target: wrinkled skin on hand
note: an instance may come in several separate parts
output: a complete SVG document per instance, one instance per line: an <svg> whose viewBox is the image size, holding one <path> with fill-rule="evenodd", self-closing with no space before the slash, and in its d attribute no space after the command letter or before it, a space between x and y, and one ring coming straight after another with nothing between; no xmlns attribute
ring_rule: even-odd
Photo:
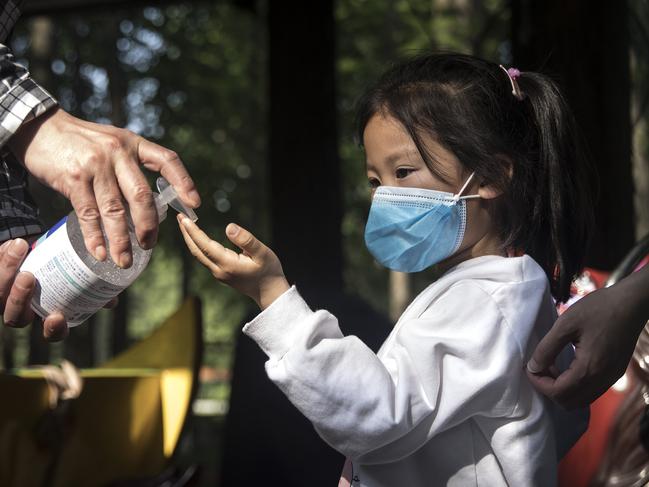
<svg viewBox="0 0 649 487"><path fill-rule="evenodd" d="M140 167L161 173L178 192L184 203L193 208L200 206L200 198L193 182L177 154L124 129L84 121L68 114L59 107L22 126L12 137L8 143L11 150L33 176L69 199L78 217L85 244L89 252L99 260L106 260L109 247L111 257L116 264L124 268L132 266L132 252L128 229L128 211L132 220L138 241L144 249L152 248L157 241L158 217L152 191ZM4 248L0 282L5 323L10 326L24 326L34 318L29 304L35 284L34 277L28 273L16 274L28 250L27 242L18 239ZM57 340L67 335L68 329L64 317L59 313L55 313L44 320L44 337L49 340ZM102 226L110 243L105 242Z"/></svg>

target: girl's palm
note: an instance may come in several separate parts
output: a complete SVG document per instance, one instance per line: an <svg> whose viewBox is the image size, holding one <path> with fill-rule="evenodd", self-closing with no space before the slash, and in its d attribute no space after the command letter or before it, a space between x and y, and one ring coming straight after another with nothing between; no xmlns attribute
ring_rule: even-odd
<svg viewBox="0 0 649 487"><path fill-rule="evenodd" d="M187 218L179 215L180 228L186 243L191 252L203 265L209 269L214 277L220 281L251 297L264 309L285 291L289 288L279 260L273 251L253 236L250 232L231 223L226 229L226 236L243 251L238 253L209 238L198 226Z"/></svg>

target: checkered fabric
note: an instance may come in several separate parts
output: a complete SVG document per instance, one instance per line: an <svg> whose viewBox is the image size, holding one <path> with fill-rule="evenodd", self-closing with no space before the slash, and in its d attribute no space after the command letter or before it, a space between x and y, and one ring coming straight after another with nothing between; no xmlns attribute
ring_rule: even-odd
<svg viewBox="0 0 649 487"><path fill-rule="evenodd" d="M55 99L45 90L29 77L29 72L22 66L16 63L10 49L5 44L19 16L21 0L0 0L0 242L9 239L42 233L43 229L38 216L38 211L27 190L27 173L6 146L7 142L20 126L57 105Z"/></svg>

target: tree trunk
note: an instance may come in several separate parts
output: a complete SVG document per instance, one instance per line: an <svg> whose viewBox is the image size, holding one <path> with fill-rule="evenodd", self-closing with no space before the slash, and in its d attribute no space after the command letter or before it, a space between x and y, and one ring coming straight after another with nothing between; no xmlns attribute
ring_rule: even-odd
<svg viewBox="0 0 649 487"><path fill-rule="evenodd" d="M270 99L269 177L271 201L272 245L281 260L288 279L298 284L301 292L314 307L330 306L342 291L341 198L340 170L337 149L334 48L333 0L310 2L286 0L268 2ZM343 459L318 438L309 422L264 378L259 376L257 367L265 360L255 345L238 339L232 382L231 405L226 429L223 485L254 486L267 484L269 478L277 485L301 487L307 478L311 487L336 485Z"/></svg>
<svg viewBox="0 0 649 487"><path fill-rule="evenodd" d="M271 195L272 244L282 260L287 276L310 294L317 295L321 291L342 288L342 251L340 230L341 218L341 190L339 161L337 150L336 109L334 74L334 33L332 0L309 2L291 0L269 3L270 69L270 159L269 172Z"/></svg>

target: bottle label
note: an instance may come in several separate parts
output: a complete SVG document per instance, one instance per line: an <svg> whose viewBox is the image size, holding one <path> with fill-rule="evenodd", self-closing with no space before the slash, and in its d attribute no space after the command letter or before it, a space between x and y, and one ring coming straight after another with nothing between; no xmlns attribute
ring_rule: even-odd
<svg viewBox="0 0 649 487"><path fill-rule="evenodd" d="M108 283L95 274L81 259L73 248L67 233L67 215L34 243L20 270L31 272L37 281L32 304L34 311L44 317L55 311L62 312L70 326L79 325L127 287Z"/></svg>

